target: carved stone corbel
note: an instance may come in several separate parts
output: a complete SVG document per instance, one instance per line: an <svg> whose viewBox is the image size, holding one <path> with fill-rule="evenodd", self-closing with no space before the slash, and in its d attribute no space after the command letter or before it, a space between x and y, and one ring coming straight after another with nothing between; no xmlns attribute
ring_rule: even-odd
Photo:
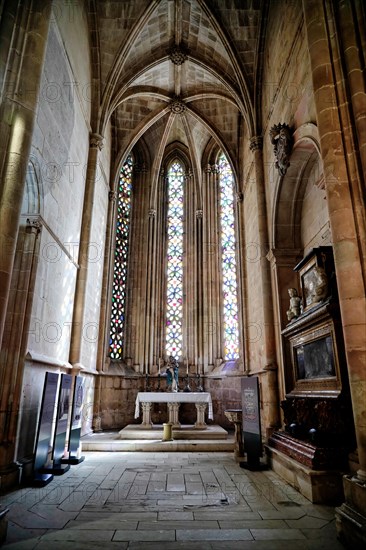
<svg viewBox="0 0 366 550"><path fill-rule="evenodd" d="M276 167L282 176L285 175L290 164L289 159L292 150L293 144L293 139L292 132L290 128L287 124L283 124L279 123L279 124L273 126L269 132L271 140L271 142L274 146L274 153L277 160L275 164Z"/></svg>

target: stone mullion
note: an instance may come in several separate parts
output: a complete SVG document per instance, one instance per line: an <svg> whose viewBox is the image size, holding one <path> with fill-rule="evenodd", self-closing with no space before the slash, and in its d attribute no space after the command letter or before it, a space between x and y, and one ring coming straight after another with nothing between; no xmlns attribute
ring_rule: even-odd
<svg viewBox="0 0 366 550"><path fill-rule="evenodd" d="M50 0L34 0L29 10L29 4L16 9L16 3L8 3L4 6L2 16L2 41L3 47L0 61L6 71L3 87L4 93L0 110L0 177L2 183L0 193L0 217L1 221L0 248L3 252L0 257L0 343L3 334L17 240L26 173L38 103L39 91L50 20L51 4ZM17 37L17 42L13 47L12 40ZM12 21L6 28L6 20ZM28 90L31 82L32 89Z"/></svg>
<svg viewBox="0 0 366 550"><path fill-rule="evenodd" d="M19 422L24 366L24 359L27 347L35 281L38 263L40 242L39 236L41 228L40 221L28 219L26 227L22 229L18 240L17 253L21 256L17 279L13 287L14 299L11 303L12 311L7 311L10 325L3 343L1 355L1 362L5 370L5 375L2 379L0 398L0 445L0 476L5 487L7 483L7 475L17 475L19 466L15 463L17 448L17 427Z"/></svg>
<svg viewBox="0 0 366 550"><path fill-rule="evenodd" d="M111 310L110 304L113 290L112 288L114 268L113 255L115 240L115 224L114 222L116 214L116 192L110 190L109 197L106 230L105 247L103 265L103 276L101 294L101 301L99 321L99 332L97 356L97 371L104 371L109 347L110 316Z"/></svg>
<svg viewBox="0 0 366 550"><path fill-rule="evenodd" d="M205 175L206 179L204 190L204 212L206 213L203 226L204 238L203 263L205 268L204 271L204 303L205 309L203 315L203 325L204 349L205 351L203 359L204 363L204 370L213 364L212 331L209 327L212 327L212 278L212 268L211 264L212 252L212 236L211 217L212 213L211 196L213 184L212 174L210 165L207 166Z"/></svg>
<svg viewBox="0 0 366 550"><path fill-rule="evenodd" d="M185 226L184 230L185 236L184 289L184 332L183 345L182 354L185 362L187 357L190 363L195 355L195 335L197 302L196 301L196 290L197 286L196 275L195 233L195 200L192 174L190 172L186 177L185 204Z"/></svg>
<svg viewBox="0 0 366 550"><path fill-rule="evenodd" d="M159 185L157 195L157 203L156 236L156 257L157 267L155 284L156 288L156 298L157 308L156 317L155 338L156 364L158 365L159 359L165 356L165 349L164 345L165 339L164 320L165 302L166 304L164 289L164 270L165 262L164 245L165 241L163 237L164 233L164 207L162 206L164 201L164 184L165 180L163 170L159 177Z"/></svg>
<svg viewBox="0 0 366 550"><path fill-rule="evenodd" d="M99 153L102 148L103 138L98 134L91 134L89 152L86 175L85 189L83 205L83 213L81 226L79 250L78 260L79 268L76 282L70 348L70 362L74 367L78 368L82 367L81 362L82 334L85 310L88 270L88 248L90 243L95 191L98 166Z"/></svg>
<svg viewBox="0 0 366 550"><path fill-rule="evenodd" d="M321 155L323 161L325 185L332 235L335 264L350 385L360 468L356 474L362 481L366 482L366 440L365 436L366 426L366 370L364 366L365 340L365 287L362 270L364 259L361 254L364 231L364 225L356 226L357 210L353 196L355 184L349 176L348 167L339 110L337 92L333 69L333 58L336 53L332 51L332 43L326 23L327 15L324 11L324 3L320 0L305 0L303 4L313 82L315 103L320 140Z"/></svg>
<svg viewBox="0 0 366 550"><path fill-rule="evenodd" d="M129 246L129 263L127 271L127 276L128 300L126 304L126 348L124 356L128 365L131 361L137 371L143 363L144 345L145 309L146 302L145 297L145 276L147 263L145 229L146 218L142 213L146 212L148 208L148 198L146 197L147 175L145 170L141 170L135 165L132 176L132 185L131 220Z"/></svg>
<svg viewBox="0 0 366 550"><path fill-rule="evenodd" d="M153 317L153 295L152 297L154 281L153 277L154 269L154 244L155 222L155 210L149 210L148 215L147 238L147 261L146 284L146 291L145 322L144 346L143 367L143 372L149 375L149 366L151 363L152 352L151 345L151 337Z"/></svg>
<svg viewBox="0 0 366 550"><path fill-rule="evenodd" d="M219 214L220 210L219 200L219 184L220 186L218 166L213 168L212 207L211 215L213 232L212 231L213 243L212 263L213 303L213 312L212 317L213 321L212 330L213 334L214 360L215 367L219 361L223 360L224 352L224 337L222 317L223 312L222 285L223 269L221 259L221 223Z"/></svg>
<svg viewBox="0 0 366 550"><path fill-rule="evenodd" d="M243 197L242 193L238 193L236 197L236 207L235 211L236 227L236 242L237 279L238 318L239 342L239 357L241 357L243 369L245 369L245 364L247 355L246 344L246 334L245 330L246 322L246 315L244 298L246 285L245 266L242 260L242 252L244 249L243 245L244 237L244 225L243 210L242 206L243 202Z"/></svg>

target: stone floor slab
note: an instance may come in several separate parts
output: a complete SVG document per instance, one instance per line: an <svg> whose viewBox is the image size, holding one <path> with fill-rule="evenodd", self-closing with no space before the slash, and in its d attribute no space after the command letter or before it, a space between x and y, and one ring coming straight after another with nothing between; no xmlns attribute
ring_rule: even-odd
<svg viewBox="0 0 366 550"><path fill-rule="evenodd" d="M250 540L253 538L249 530L245 529L223 530L224 529L217 530L196 529L192 530L176 530L176 539L183 541L196 541L203 540L201 541L220 540Z"/></svg>
<svg viewBox="0 0 366 550"><path fill-rule="evenodd" d="M125 530L117 530L113 538L113 541L138 541L142 542L149 541L175 541L175 530L151 530L147 531L139 530L135 531Z"/></svg>

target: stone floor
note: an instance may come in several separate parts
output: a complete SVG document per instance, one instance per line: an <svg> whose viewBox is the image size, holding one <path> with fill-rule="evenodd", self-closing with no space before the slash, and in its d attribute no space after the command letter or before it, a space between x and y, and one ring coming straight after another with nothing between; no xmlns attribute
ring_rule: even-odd
<svg viewBox="0 0 366 550"><path fill-rule="evenodd" d="M45 550L119 548L206 550L223 549L283 550L288 549L344 549L335 535L334 509L328 506L314 505L285 483L273 471L251 472L240 468L234 460L232 453L216 452L205 453L189 452L173 453L87 452L85 461L54 480L45 488L23 488L1 496L2 504L10 508L6 549Z"/></svg>

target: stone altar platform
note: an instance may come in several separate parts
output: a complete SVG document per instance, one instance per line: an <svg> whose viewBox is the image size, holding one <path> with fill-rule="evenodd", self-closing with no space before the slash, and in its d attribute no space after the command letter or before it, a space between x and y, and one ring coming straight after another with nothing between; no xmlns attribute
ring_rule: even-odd
<svg viewBox="0 0 366 550"><path fill-rule="evenodd" d="M225 429L217 425L210 425L205 427L205 429L199 430L193 425L180 425L182 426L179 428L172 427L172 435L174 440L184 440L188 439L197 440L220 439L218 440L227 439L228 433ZM147 429L142 425L129 424L119 432L120 438L129 440L134 439L149 440L158 439L162 439L163 435L163 424L154 424L151 429Z"/></svg>
<svg viewBox="0 0 366 550"><path fill-rule="evenodd" d="M121 431L96 432L81 437L82 451L88 451L145 452L233 452L235 443L233 434L229 434L224 429L219 426L211 425L204 430L198 430L190 426L185 426L177 430L173 428L173 441L162 441L163 431L162 425L156 425L158 429L143 430L141 425L130 425L125 428L133 427L134 430L126 430L121 438Z"/></svg>

